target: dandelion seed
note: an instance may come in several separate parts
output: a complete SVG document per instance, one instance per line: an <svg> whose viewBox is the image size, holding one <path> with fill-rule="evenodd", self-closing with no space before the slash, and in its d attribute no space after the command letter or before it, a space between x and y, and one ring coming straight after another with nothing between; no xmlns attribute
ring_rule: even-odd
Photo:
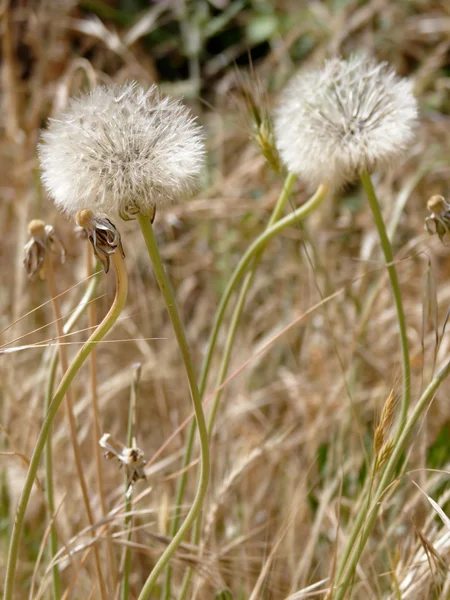
<svg viewBox="0 0 450 600"><path fill-rule="evenodd" d="M360 174L388 164L407 150L414 137L414 127L417 117L417 103L412 93L411 81L398 77L386 63L378 64L366 58L353 57L348 60L332 59L326 62L322 69L299 74L286 86L275 116L275 131L278 147L283 160L290 171L297 173L314 186L325 182L336 188L357 178Z"/></svg>
<svg viewBox="0 0 450 600"><path fill-rule="evenodd" d="M124 218L129 218L138 213L147 216L153 214L155 206L190 193L195 186L203 164L204 150L201 128L182 103L167 97L162 98L156 85L146 91L135 82L121 86L99 86L88 94L71 100L69 107L58 119L51 119L48 130L43 133L39 151L43 183L58 208L70 216L87 207L97 213L118 214Z"/></svg>

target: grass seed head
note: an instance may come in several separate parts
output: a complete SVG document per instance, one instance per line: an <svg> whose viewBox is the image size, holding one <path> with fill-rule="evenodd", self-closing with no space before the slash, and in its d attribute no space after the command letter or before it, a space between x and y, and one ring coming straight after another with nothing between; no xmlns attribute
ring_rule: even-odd
<svg viewBox="0 0 450 600"><path fill-rule="evenodd" d="M297 173L314 186L325 183L337 188L353 180L362 172L384 166L407 150L413 139L418 110L410 81L399 77L386 63L379 64L367 58L354 56L348 60L332 59L325 62L322 69L301 73L294 77L284 90L275 117L275 131L278 147L283 160L290 171Z"/></svg>
<svg viewBox="0 0 450 600"><path fill-rule="evenodd" d="M39 151L43 183L58 208L70 216L87 207L96 213L117 214L128 219L137 213L150 215L155 206L190 193L195 186L204 161L204 150L202 130L185 106L179 101L161 96L157 85L145 90L135 82L124 85L99 86L87 94L72 99L67 110L56 119L51 119L47 130L43 133Z"/></svg>

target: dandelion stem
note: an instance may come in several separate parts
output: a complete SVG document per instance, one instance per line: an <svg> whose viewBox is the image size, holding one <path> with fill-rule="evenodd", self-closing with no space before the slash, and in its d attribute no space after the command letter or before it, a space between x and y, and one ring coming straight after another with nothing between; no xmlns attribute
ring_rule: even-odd
<svg viewBox="0 0 450 600"><path fill-rule="evenodd" d="M364 512L362 522L363 527L359 544L354 544L351 550L351 555L344 572L341 581L337 581L337 588L335 600L344 600L347 590L353 579L359 559L374 525L384 496L395 477L396 470L406 449L412 433L419 419L429 407L440 385L450 374L450 360L441 370L427 387L409 417L396 441L391 455L387 463L373 499L370 510Z"/></svg>
<svg viewBox="0 0 450 600"><path fill-rule="evenodd" d="M400 335L400 341L402 356L402 362L403 388L399 419L396 434L394 440L394 446L401 436L405 426L410 400L410 384L411 374L409 352L405 317L402 300L400 287L394 262L392 248L385 227L377 197L369 174L363 172L361 179L369 201L370 206L379 236L386 263L397 312L397 318ZM362 527L367 514L367 505L363 503L356 518L334 580L338 582L343 573L350 555L355 546L357 538Z"/></svg>
<svg viewBox="0 0 450 600"><path fill-rule="evenodd" d="M25 514L32 488L37 472L42 454L44 450L48 435L57 412L63 400L69 386L94 347L108 332L115 323L121 312L126 300L128 288L128 282L126 270L120 252L115 252L112 256L112 261L115 269L117 286L114 302L103 320L77 354L62 378L55 395L50 405L39 434L30 462L25 482L17 508L9 548L4 591L4 600L13 600L15 577L19 547Z"/></svg>
<svg viewBox="0 0 450 600"><path fill-rule="evenodd" d="M405 424L410 402L411 373L407 332L406 322L401 293L391 245L385 226L376 194L369 173L362 173L361 179L369 201L370 206L378 233L382 249L386 262L397 313L397 318L400 336L400 341L402 356L402 363L403 387L402 396L397 434L397 438L400 436Z"/></svg>
<svg viewBox="0 0 450 600"><path fill-rule="evenodd" d="M66 413L69 424L70 437L73 451L76 469L80 485L87 518L91 529L91 534L93 538L95 537L94 522L81 456L81 450L78 442L76 421L74 413L72 392L70 386L68 386L65 396ZM45 262L45 275L53 307L58 337L58 344L59 360L63 375L68 369L69 363L67 355L66 346L61 343L64 338L61 310L54 274L51 253L47 251ZM101 600L106 600L106 591L105 584L101 568L101 564L98 546L94 543L94 557L100 591Z"/></svg>
<svg viewBox="0 0 450 600"><path fill-rule="evenodd" d="M50 428L46 444L45 455L45 472L47 500L50 516L54 518L55 513L53 479L52 448L52 428ZM96 290L99 278L97 273L91 280L87 289L80 302L67 321L63 328L64 335L69 333L73 328L92 299ZM48 411L53 395L58 362L58 346L53 349L49 363L45 402L44 405L44 418ZM52 582L53 596L55 600L61 598L59 568L56 563L52 568ZM55 523L53 522L50 533L50 547L51 559L54 559L58 551L58 537Z"/></svg>
<svg viewBox="0 0 450 600"><path fill-rule="evenodd" d="M100 417L100 412L98 402L97 369L97 353L95 347L91 353L89 359L89 368L91 395L92 421L92 447L95 459L95 465L97 484L102 517L106 517L108 512L105 496L103 476L103 458L99 444L99 440L101 436ZM109 571L112 589L115 589L117 582L117 570L114 555L112 539L109 527L108 526L106 533L107 554L108 558ZM95 269L96 264L96 260L93 260L93 256L90 243L86 242L85 246L86 256L86 274L88 278ZM97 309L95 299L89 303L88 314L90 331L95 328L97 320Z"/></svg>
<svg viewBox="0 0 450 600"><path fill-rule="evenodd" d="M195 372L189 347L173 293L162 262L151 222L148 218L139 214L138 219L152 263L157 281L166 304L184 363L185 368L188 379L200 439L201 451L201 461L199 479L196 495L192 505L183 523L157 562L144 585L137 600L144 600L148 598L160 574L176 550L179 546L201 510L208 483L210 466L207 429Z"/></svg>
<svg viewBox="0 0 450 600"><path fill-rule="evenodd" d="M244 280L233 312L216 383L216 389L219 389L225 380L228 370L232 349L247 296L268 241L260 245L252 258L252 265ZM200 386L202 397L205 391L213 352L226 307L226 303L221 311L220 305L217 312L221 312L221 318L215 320L213 330L205 359ZM263 235L279 220L289 197L296 178L294 174L289 174L286 179L285 184ZM320 205L324 198L327 190L325 186L320 186L316 193L298 210L296 220L303 219ZM211 436L223 389L215 393L212 401L208 424L208 435ZM180 596L180 600L186 597L192 570L187 570ZM198 519L194 530L193 543L198 544L200 539L201 527L201 519ZM189 464L191 457L188 453L190 439L188 439L183 466L184 467ZM182 503L182 497L176 499L176 508L180 507ZM228 293L228 287L224 295L229 299L233 290ZM240 279L236 279L236 285ZM183 477L187 471L183 471Z"/></svg>

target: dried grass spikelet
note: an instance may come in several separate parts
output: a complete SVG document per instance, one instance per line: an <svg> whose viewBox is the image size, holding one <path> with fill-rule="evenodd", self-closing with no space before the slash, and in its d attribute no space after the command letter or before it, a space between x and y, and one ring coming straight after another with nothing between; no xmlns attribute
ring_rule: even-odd
<svg viewBox="0 0 450 600"><path fill-rule="evenodd" d="M283 160L290 171L297 173L314 186L325 183L336 189L357 178L360 173L372 171L376 168L388 165L390 161L405 152L413 139L418 110L410 81L400 77L385 63L379 64L365 57L352 56L349 60L333 59L326 61L322 69L301 73L293 78L283 92L275 117L275 131L278 147Z"/></svg>
<svg viewBox="0 0 450 600"><path fill-rule="evenodd" d="M56 119L50 119L49 127L42 135L39 151L43 183L59 209L70 216L87 207L96 213L117 214L128 219L135 214L152 215L155 206L192 192L203 164L204 152L202 130L188 110L180 101L161 96L157 85L145 90L135 82L123 85L99 86L87 94L72 99L67 110Z"/></svg>

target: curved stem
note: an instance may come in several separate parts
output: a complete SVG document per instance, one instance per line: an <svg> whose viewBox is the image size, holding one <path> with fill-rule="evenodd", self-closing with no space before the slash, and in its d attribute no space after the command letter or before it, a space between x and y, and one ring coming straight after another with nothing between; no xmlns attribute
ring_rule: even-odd
<svg viewBox="0 0 450 600"><path fill-rule="evenodd" d="M170 528L170 536L175 535L178 529L180 517L181 507L187 482L187 468L191 460L192 452L196 429L196 422L192 421L188 434L182 466L182 473L178 479L175 503L175 511ZM234 289L228 286L223 296L228 296L227 300L219 306L215 320L209 340L205 357L203 361L199 387L200 394L203 398L206 388L211 362L217 339L218 332L222 323L225 311L230 297ZM269 227L280 218L286 204L292 191L293 186L296 180L296 175L292 174L287 175L282 191L271 215L268 226ZM171 592L171 568L169 564L167 571L163 600L170 600ZM259 251L261 256L264 248Z"/></svg>
<svg viewBox="0 0 450 600"><path fill-rule="evenodd" d="M52 429L50 428L46 444L45 455L45 472L47 503L51 518L54 518L55 512L53 489L52 439ZM86 291L78 305L69 318L63 328L64 335L69 333L77 322L93 297L96 290L99 279L97 272L92 278ZM44 406L44 419L47 412L53 397L54 387L58 362L58 348L54 347L49 362L47 384ZM60 598L61 594L59 568L56 563L52 568L52 582L53 596L55 600ZM54 522L51 527L50 536L50 550L52 561L58 553L58 535Z"/></svg>
<svg viewBox="0 0 450 600"><path fill-rule="evenodd" d="M73 451L76 470L82 494L85 509L88 522L91 528L91 534L93 538L95 537L94 522L94 518L91 506L86 480L82 463L81 451L77 436L77 428L73 405L72 389L68 386L65 397L65 402L67 419L69 424L70 438ZM58 337L58 346L59 360L63 376L68 369L69 364L67 353L66 345L62 343L64 334L60 304L54 274L51 254L48 251L45 260L45 274L54 312L56 326ZM100 596L102 600L106 600L106 589L101 566L100 554L97 543L93 546L95 566L100 590Z"/></svg>
<svg viewBox="0 0 450 600"><path fill-rule="evenodd" d="M115 299L109 311L103 320L76 355L62 379L55 394L41 428L30 462L25 482L17 508L9 549L4 592L4 600L12 600L19 546L25 514L32 488L49 432L57 412L63 400L69 386L94 347L107 334L118 318L125 303L128 289L128 282L126 270L120 252L115 252L112 256L112 260L115 269L117 285Z"/></svg>
<svg viewBox="0 0 450 600"><path fill-rule="evenodd" d="M216 387L219 391L214 394L211 405L211 410L208 423L208 435L211 436L213 429L218 408L223 391L221 387L227 375L232 349L247 296L263 254L267 241L258 248L253 257L253 263L243 282L233 313L228 333L216 383ZM310 213L319 207L327 192L326 186L320 186L313 196L293 214L296 214L296 221L306 218ZM288 199L294 180L289 176L283 191L270 219L265 233L271 230L272 225L277 222ZM193 570L189 569L186 574L179 600L185 599L188 589L188 584ZM193 539L193 544L197 545L200 539L201 529L201 517L196 522ZM209 369L204 369L202 383L205 387ZM190 460L190 455L185 459L186 467ZM176 507L181 506L182 498L177 502ZM217 340L217 333L211 337ZM220 321L215 327L220 327ZM215 347L213 345L210 355ZM190 448L187 443L186 449ZM210 365L211 357L208 362Z"/></svg>
<svg viewBox="0 0 450 600"><path fill-rule="evenodd" d="M369 174L364 173L360 176L365 189L378 233L389 276L397 313L397 320L399 329L402 358L402 397L397 431L394 440L394 446L401 435L405 425L410 401L410 395L411 373L406 323L400 287L394 262L394 258L390 241L386 231L377 197ZM353 549L366 516L365 504L363 504L357 516L348 540L334 580L338 582L344 571L348 559Z"/></svg>
<svg viewBox="0 0 450 600"><path fill-rule="evenodd" d="M364 528L361 535L360 543L355 544L341 581L338 580L335 600L343 600L346 596L346 592L354 576L359 559L374 525L376 519L385 493L393 481L395 477L396 470L406 449L412 433L419 419L428 408L441 384L450 374L450 360L428 386L422 395L407 421L404 425L402 432L395 443L392 453L386 465L380 482L377 488L370 510L365 512L367 519L363 519Z"/></svg>
<svg viewBox="0 0 450 600"><path fill-rule="evenodd" d="M143 600L148 598L160 574L182 541L201 510L209 479L210 464L207 432L201 399L197 384L197 379L184 330L171 287L163 266L154 234L151 221L142 215L138 215L138 220L142 231L158 284L165 301L183 360L189 384L199 434L201 450L201 461L199 479L197 490L193 503L182 525L157 562L144 585L137 600Z"/></svg>

